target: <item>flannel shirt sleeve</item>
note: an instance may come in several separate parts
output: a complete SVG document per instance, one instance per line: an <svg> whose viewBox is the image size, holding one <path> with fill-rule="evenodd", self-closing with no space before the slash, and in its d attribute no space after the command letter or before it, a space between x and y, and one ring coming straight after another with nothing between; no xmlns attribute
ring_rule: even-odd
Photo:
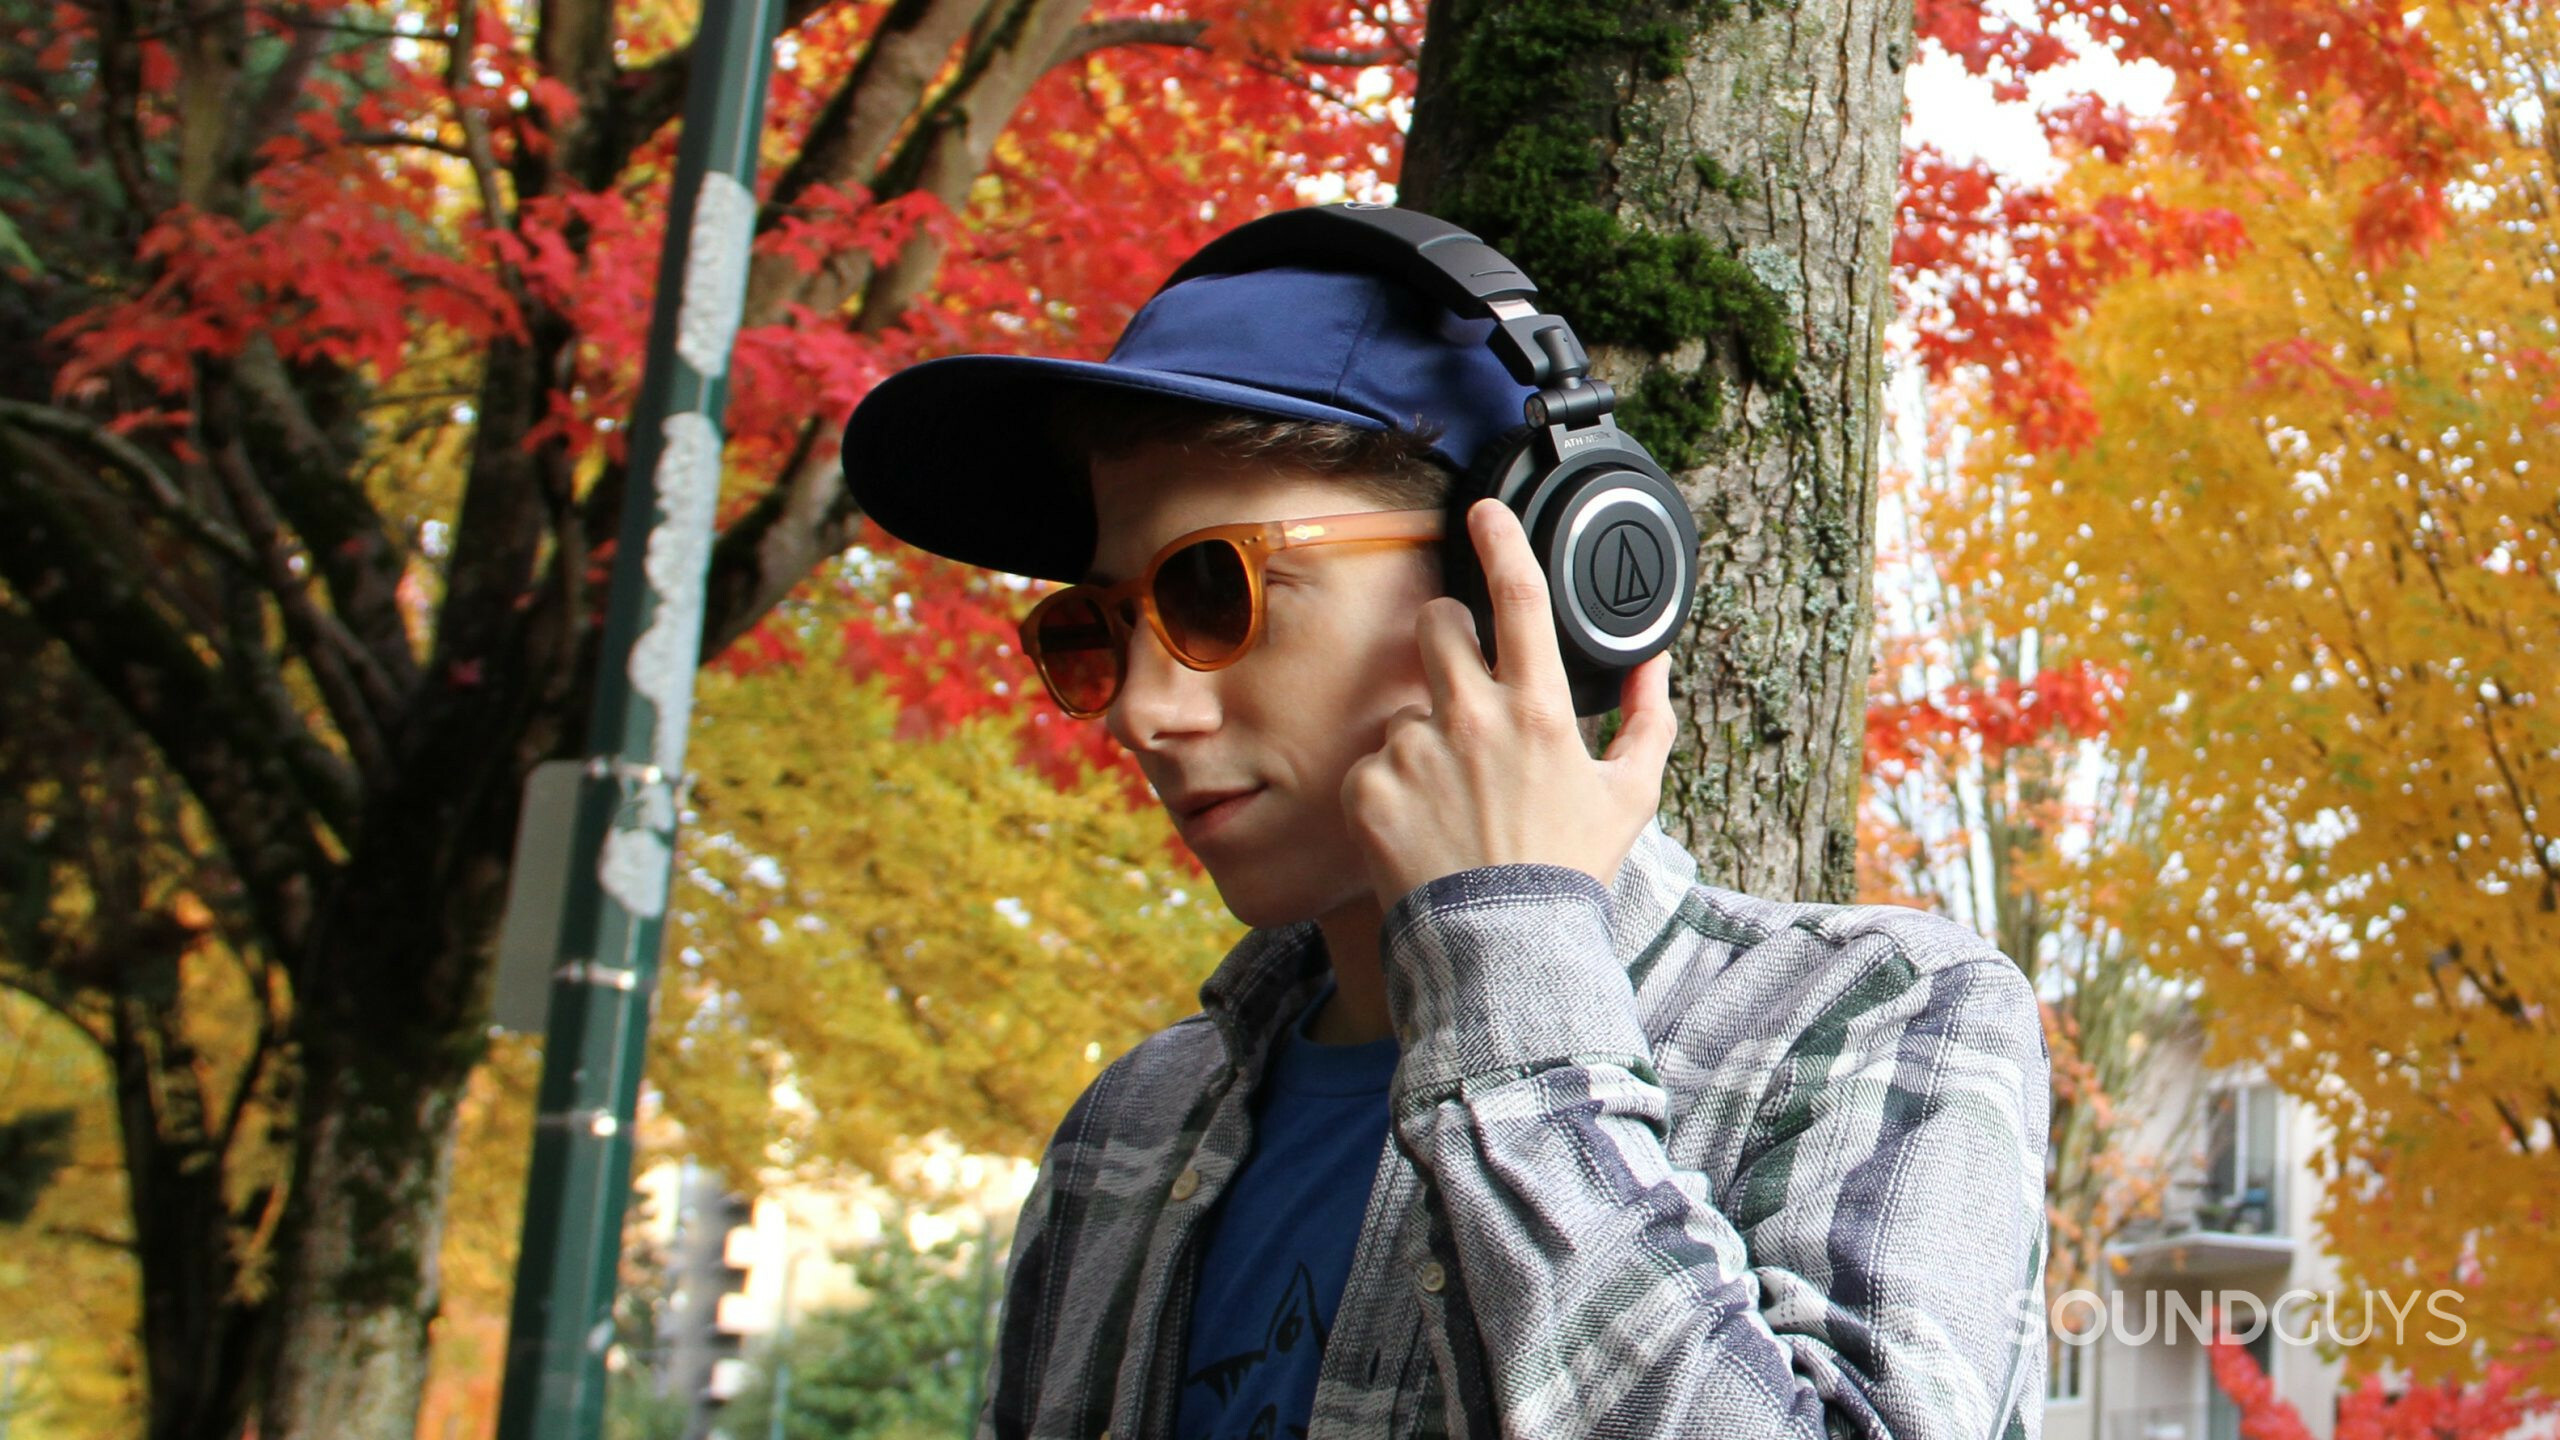
<svg viewBox="0 0 2560 1440"><path fill-rule="evenodd" d="M1394 1093L1396 1137L1433 1186L1433 1259L1419 1284L1445 1335L1475 1335L1499 1432L1508 1436L1851 1436L1996 1440L2040 1434L2045 1339L2040 1300L2047 1061L2037 1004L2019 971L1979 940L1915 967L1891 934L1869 934L1826 957L1869 971L1785 1047L1726 1195L1670 1158L1663 1065L1699 1070L1714 1057L1678 1055L1689 1016L1654 1050L1611 942L1607 892L1591 877L1563 867L1511 864L1444 877L1403 898L1384 925L1390 1005L1404 1050ZM1914 913L1915 934L1944 952L1955 932Z"/></svg>
<svg viewBox="0 0 2560 1440"><path fill-rule="evenodd" d="M1057 1198L1058 1166L1044 1161L1020 1209L1007 1260L996 1343L988 1358L975 1434L977 1440L1017 1440L1030 1434L1040 1367L1045 1350L1045 1296L1054 1243L1053 1212Z"/></svg>

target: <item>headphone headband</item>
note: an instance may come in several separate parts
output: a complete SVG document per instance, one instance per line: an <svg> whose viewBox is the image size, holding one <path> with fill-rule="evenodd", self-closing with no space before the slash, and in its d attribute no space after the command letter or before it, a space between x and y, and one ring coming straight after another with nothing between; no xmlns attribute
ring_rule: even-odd
<svg viewBox="0 0 2560 1440"><path fill-rule="evenodd" d="M1598 714L1614 706L1625 671L1670 645L1695 593L1698 539L1695 520L1679 490L1646 451L1614 423L1615 393L1608 384L1588 377L1589 358L1565 319L1535 309L1536 287L1519 267L1474 235L1437 217L1395 207L1353 202L1280 211L1242 225L1203 246L1158 287L1157 295L1192 278L1286 267L1363 272L1394 281L1465 319L1493 320L1486 342L1516 382L1536 388L1524 402L1524 424L1490 442L1451 496L1453 521L1476 498L1491 497L1517 513L1547 576L1558 637L1577 714ZM1442 544L1443 574L1450 591L1470 605L1488 658L1495 658L1490 599L1465 525L1453 522Z"/></svg>
<svg viewBox="0 0 2560 1440"><path fill-rule="evenodd" d="M1518 383L1547 388L1573 387L1588 372L1588 356L1563 317L1539 313L1530 302L1538 289L1518 266L1471 233L1451 223L1417 211L1363 202L1345 202L1276 212L1239 226L1205 245L1172 273L1156 293L1199 275L1235 273L1292 264L1354 269L1395 278L1463 317L1497 321L1488 343Z"/></svg>

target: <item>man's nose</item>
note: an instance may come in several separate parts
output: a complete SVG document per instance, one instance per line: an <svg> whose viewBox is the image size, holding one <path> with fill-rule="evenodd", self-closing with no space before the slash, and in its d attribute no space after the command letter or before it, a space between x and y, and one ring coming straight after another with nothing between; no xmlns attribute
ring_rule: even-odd
<svg viewBox="0 0 2560 1440"><path fill-rule="evenodd" d="M1220 715L1214 674L1192 670L1174 658L1143 619L1132 628L1122 682L1106 715L1106 726L1118 741L1133 751L1151 750L1174 736L1206 733L1215 729Z"/></svg>

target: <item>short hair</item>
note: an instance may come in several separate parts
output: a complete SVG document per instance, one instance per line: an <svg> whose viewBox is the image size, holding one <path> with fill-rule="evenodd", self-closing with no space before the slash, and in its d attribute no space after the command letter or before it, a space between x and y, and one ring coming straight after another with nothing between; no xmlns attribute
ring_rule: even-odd
<svg viewBox="0 0 2560 1440"><path fill-rule="evenodd" d="M1123 456L1149 443L1164 443L1295 468L1344 485L1385 508L1440 508L1448 503L1459 477L1458 470L1430 448L1444 427L1419 417L1414 428L1369 428L1347 422L1278 418L1182 398L1100 388L1065 388L1052 400L1044 434L1060 454L1079 460Z"/></svg>

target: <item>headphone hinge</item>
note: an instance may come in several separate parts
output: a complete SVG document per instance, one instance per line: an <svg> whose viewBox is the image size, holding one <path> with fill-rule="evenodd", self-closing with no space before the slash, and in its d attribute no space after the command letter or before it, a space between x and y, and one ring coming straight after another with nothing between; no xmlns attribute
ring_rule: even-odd
<svg viewBox="0 0 2560 1440"><path fill-rule="evenodd" d="M1544 389L1524 400L1524 419L1531 425L1557 427L1577 427L1610 417L1617 399L1612 386L1603 381L1579 379L1564 386Z"/></svg>
<svg viewBox="0 0 2560 1440"><path fill-rule="evenodd" d="M1489 344L1517 382L1544 388L1568 385L1588 374L1589 358L1568 324L1561 316L1533 313L1498 318L1496 331L1489 337Z"/></svg>

